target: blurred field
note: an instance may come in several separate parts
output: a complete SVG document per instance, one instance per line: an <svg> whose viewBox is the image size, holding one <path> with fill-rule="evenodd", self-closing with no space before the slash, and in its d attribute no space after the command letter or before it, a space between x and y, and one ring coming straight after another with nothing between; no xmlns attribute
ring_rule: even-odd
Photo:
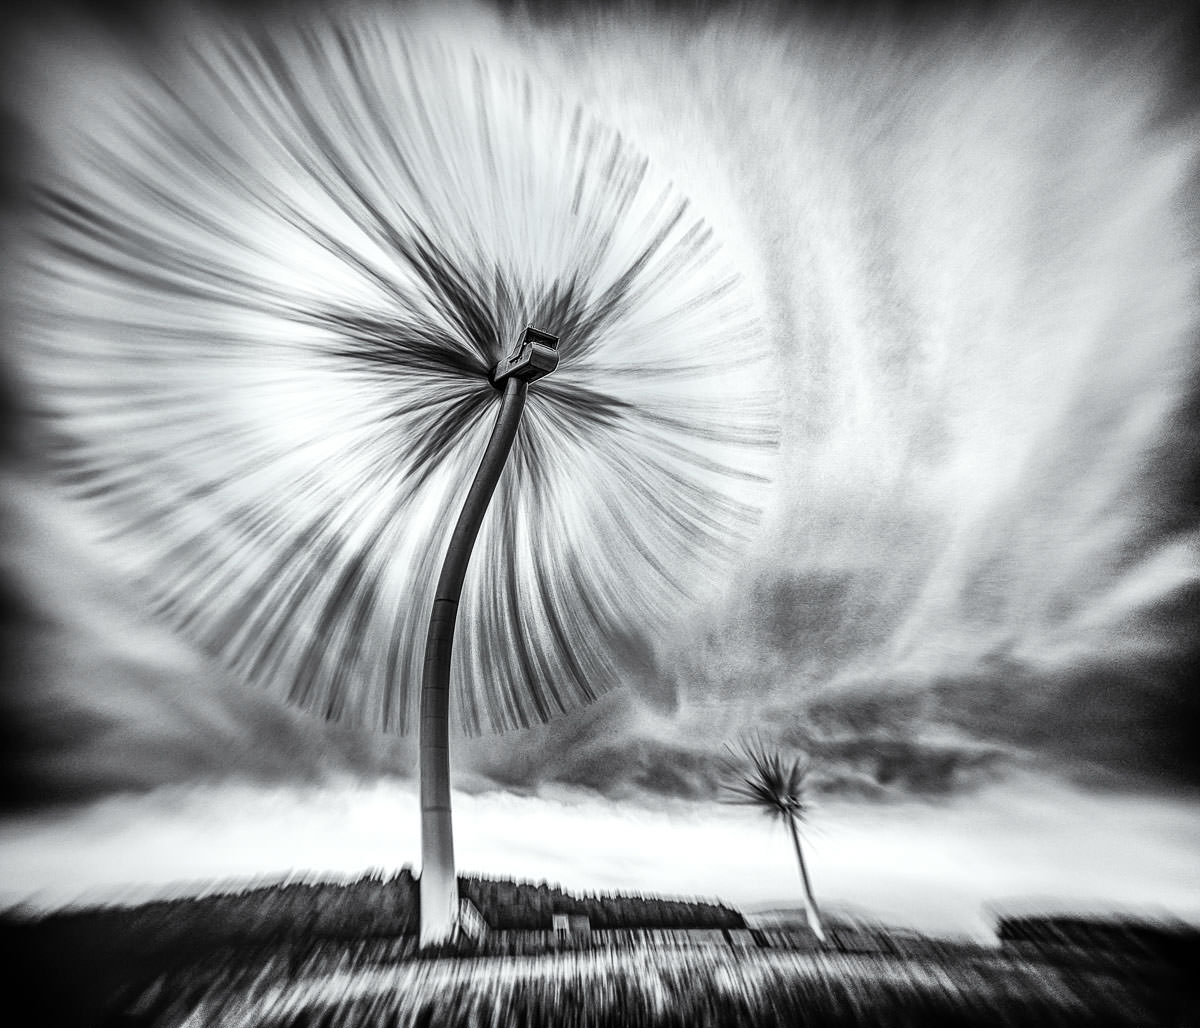
<svg viewBox="0 0 1200 1028"><path fill-rule="evenodd" d="M829 920L825 948L807 931L782 922L749 928L739 913L718 903L628 894L573 895L546 884L464 876L459 886L491 926L480 940L464 940L435 954L416 952L417 895L413 876L406 870L391 878L370 876L351 882L298 881L126 906L79 908L43 914L0 912L0 970L11 976L4 993L10 1008L32 1012L25 1022L0 1016L0 1025L77 1028L396 1028L439 1025L484 1028L514 1025L779 1026L1113 1026L1117 1028L1200 1028L1200 929L1180 923L1044 916L1000 919L997 948L864 922ZM558 932L549 927L556 911L578 915L587 927Z"/></svg>
<svg viewBox="0 0 1200 1028"><path fill-rule="evenodd" d="M696 1026L958 1026L1127 1026L1177 1028L1200 1024L1200 1004L1184 969L1147 965L1089 964L1087 960L1047 962L982 950L955 958L934 959L861 954L705 947L595 949L530 956L399 960L383 945L352 947L317 946L306 952L263 954L258 962L229 959L161 978L111 1023L133 1028L416 1028L420 1026Z"/></svg>

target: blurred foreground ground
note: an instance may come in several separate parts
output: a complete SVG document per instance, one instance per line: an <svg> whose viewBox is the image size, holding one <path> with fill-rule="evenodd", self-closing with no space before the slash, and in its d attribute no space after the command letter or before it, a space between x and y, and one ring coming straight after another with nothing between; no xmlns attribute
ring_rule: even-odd
<svg viewBox="0 0 1200 1028"><path fill-rule="evenodd" d="M822 944L787 910L748 926L739 911L705 900L618 894L572 895L547 884L463 876L458 886L477 914L482 937L421 954L416 952L417 898L415 881L407 870L392 878L367 877L351 883L295 882L124 906L77 908L46 914L15 910L0 914L0 968L12 978L3 991L10 1010L25 1010L24 1019L0 1015L0 1024L44 1028L401 1028L405 1026L612 1025L681 1026L1047 1026L1084 1025L1189 1028L1200 1026L1200 929L1186 924L1102 918L1032 916L1000 918L996 945L934 937L872 922L827 920L828 943Z"/></svg>
<svg viewBox="0 0 1200 1028"><path fill-rule="evenodd" d="M679 946L568 951L534 956L389 960L386 947L325 946L312 947L306 954L278 952L256 961L217 961L160 979L109 1023L140 1028L302 1028L407 1028L411 1026L582 1026L868 1026L1173 1026L1200 1025L1200 1000L1184 969L1086 959L1041 960L984 950L938 959L851 953Z"/></svg>

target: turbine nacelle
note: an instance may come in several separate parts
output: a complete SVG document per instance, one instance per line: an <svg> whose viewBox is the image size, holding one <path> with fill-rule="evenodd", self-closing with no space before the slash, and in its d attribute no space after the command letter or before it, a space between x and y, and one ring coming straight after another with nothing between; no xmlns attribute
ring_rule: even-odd
<svg viewBox="0 0 1200 1028"><path fill-rule="evenodd" d="M560 337L528 326L524 330L511 352L496 365L491 374L492 385L502 389L505 380L512 377L528 382L533 382L555 371L559 361L558 345Z"/></svg>

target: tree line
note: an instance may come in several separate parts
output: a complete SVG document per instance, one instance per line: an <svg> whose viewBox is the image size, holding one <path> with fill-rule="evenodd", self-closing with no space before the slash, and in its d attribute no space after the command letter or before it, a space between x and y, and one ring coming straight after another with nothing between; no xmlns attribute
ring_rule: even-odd
<svg viewBox="0 0 1200 1028"><path fill-rule="evenodd" d="M544 930L550 928L554 914L586 916L592 929L708 929L743 928L745 923L740 913L722 904L703 900L674 898L632 893L593 893L574 895L546 882L536 884L471 876L459 877L459 895L473 902L491 928L501 930Z"/></svg>

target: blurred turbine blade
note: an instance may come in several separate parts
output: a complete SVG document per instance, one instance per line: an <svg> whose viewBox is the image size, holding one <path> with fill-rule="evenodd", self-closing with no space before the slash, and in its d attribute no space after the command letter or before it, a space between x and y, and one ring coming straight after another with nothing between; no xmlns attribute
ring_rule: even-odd
<svg viewBox="0 0 1200 1028"><path fill-rule="evenodd" d="M486 442L498 401L487 374L530 324L560 336L558 372L532 388L527 413L468 571L458 628L453 685L460 723L472 731L523 727L584 704L617 682L620 639L654 633L679 614L685 594L712 588L757 518L776 440L774 394L754 305L701 216L618 134L521 72L402 32L394 15L360 12L337 16L299 15L269 27L233 30L194 20L180 49L161 69L81 83L71 132L48 140L56 161L38 185L37 237L24 256L19 289L24 316L22 363L57 472L114 541L112 552L170 622L236 674L320 715L400 732L413 723L426 621L449 532Z"/></svg>

